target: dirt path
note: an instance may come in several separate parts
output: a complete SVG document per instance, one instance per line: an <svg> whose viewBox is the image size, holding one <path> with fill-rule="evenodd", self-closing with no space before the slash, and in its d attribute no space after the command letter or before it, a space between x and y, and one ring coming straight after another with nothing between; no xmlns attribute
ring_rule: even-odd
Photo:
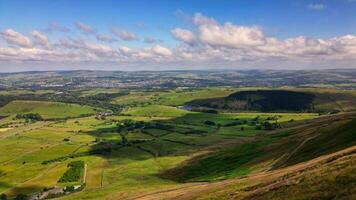
<svg viewBox="0 0 356 200"><path fill-rule="evenodd" d="M86 182L87 168L87 164L85 163L84 167L84 171L82 184L85 184Z"/></svg>

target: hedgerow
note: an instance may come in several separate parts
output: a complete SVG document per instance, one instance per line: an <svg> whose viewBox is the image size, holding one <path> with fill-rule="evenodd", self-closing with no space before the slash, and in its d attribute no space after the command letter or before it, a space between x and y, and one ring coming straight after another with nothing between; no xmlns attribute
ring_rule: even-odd
<svg viewBox="0 0 356 200"><path fill-rule="evenodd" d="M63 175L59 180L58 182L64 183L67 182L73 182L80 181L81 177L83 176L84 170L84 162L82 161L73 161L68 164L68 168L69 168Z"/></svg>

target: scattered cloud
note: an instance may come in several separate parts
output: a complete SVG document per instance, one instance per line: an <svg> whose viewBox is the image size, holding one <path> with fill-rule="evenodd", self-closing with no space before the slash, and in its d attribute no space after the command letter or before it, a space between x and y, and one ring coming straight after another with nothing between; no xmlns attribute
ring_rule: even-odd
<svg viewBox="0 0 356 200"><path fill-rule="evenodd" d="M15 31L16 30L10 29L6 29L6 30L0 33L0 34L2 37L8 44L13 45L19 46L22 47L32 47L32 45L30 39L20 33Z"/></svg>
<svg viewBox="0 0 356 200"><path fill-rule="evenodd" d="M69 49L80 50L82 51L95 53L101 55L106 55L111 53L115 51L114 50L112 47L106 45L91 43L78 39L66 38L68 39L61 39L59 42L58 46L65 49Z"/></svg>
<svg viewBox="0 0 356 200"><path fill-rule="evenodd" d="M326 9L326 5L319 3L315 4L308 4L307 8L313 10L322 10Z"/></svg>
<svg viewBox="0 0 356 200"><path fill-rule="evenodd" d="M175 39L185 42L190 43L194 42L195 38L194 34L191 31L179 28L176 28L172 30L171 33Z"/></svg>
<svg viewBox="0 0 356 200"><path fill-rule="evenodd" d="M33 30L30 34L32 41L24 35L12 29L7 29L0 33L0 37L7 41L7 46L0 46L0 62L15 62L27 64L34 62L70 64L77 63L88 63L120 65L152 66L156 65L165 66L211 66L272 67L311 66L350 66L356 63L356 35L347 35L330 38L313 38L302 36L283 39L269 36L264 33L263 29L257 26L245 26L227 22L221 23L214 19L198 13L191 18L193 26L188 29L179 27L172 29L170 33L179 43L174 46L165 46L156 44L161 40L147 36L143 41L148 44L140 47L122 46L116 46L117 43L110 43L115 40L115 36L96 34L97 43L80 38L65 37L51 42L46 35L37 30ZM129 41L138 39L135 34L124 30L114 29L113 34L123 40ZM103 45L99 42L108 42Z"/></svg>
<svg viewBox="0 0 356 200"><path fill-rule="evenodd" d="M70 29L57 23L58 22L51 22L45 30L44 28L44 32L50 33L54 32L58 31L56 32L61 32L65 33L70 32Z"/></svg>
<svg viewBox="0 0 356 200"><path fill-rule="evenodd" d="M31 33L31 35L35 43L36 44L46 48L51 48L51 45L47 36L40 32L36 30L33 30Z"/></svg>
<svg viewBox="0 0 356 200"><path fill-rule="evenodd" d="M205 16L200 13L196 13L193 18L193 23L196 25L217 25L218 23L215 19Z"/></svg>
<svg viewBox="0 0 356 200"><path fill-rule="evenodd" d="M127 41L139 40L138 39L138 37L133 33L126 30L116 29L118 28L114 28L112 29L111 30L113 34L114 34L122 40Z"/></svg>
<svg viewBox="0 0 356 200"><path fill-rule="evenodd" d="M251 46L255 46L264 44L264 40L265 38L263 32L257 27L251 27L239 26L229 23L222 25L214 25L208 24L199 26L199 36L201 41L210 45L215 46L221 46L235 48L247 47Z"/></svg>
<svg viewBox="0 0 356 200"><path fill-rule="evenodd" d="M169 56L173 55L172 51L169 49L165 47L159 45L155 45L155 46L151 48L152 52L153 52L157 55L162 56Z"/></svg>
<svg viewBox="0 0 356 200"><path fill-rule="evenodd" d="M110 35L100 34L98 34L97 36L96 34L96 39L99 41L107 42L111 43L116 41L117 40Z"/></svg>
<svg viewBox="0 0 356 200"><path fill-rule="evenodd" d="M76 28L84 33L91 34L95 33L94 29L90 26L81 22L76 22L75 24Z"/></svg>

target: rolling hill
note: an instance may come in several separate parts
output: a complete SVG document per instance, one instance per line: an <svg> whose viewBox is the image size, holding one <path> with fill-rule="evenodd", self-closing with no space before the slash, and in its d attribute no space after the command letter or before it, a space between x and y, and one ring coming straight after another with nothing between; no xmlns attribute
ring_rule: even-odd
<svg viewBox="0 0 356 200"><path fill-rule="evenodd" d="M231 145L222 145L209 150L204 154L200 154L176 167L165 171L161 176L184 183L186 187L139 196L135 199L158 199L162 198L169 199L353 199L356 195L356 164L356 113L344 114L318 118L309 123L298 126L291 129L264 134L252 141Z"/></svg>
<svg viewBox="0 0 356 200"><path fill-rule="evenodd" d="M82 106L74 104L62 103L57 102L37 101L25 101L15 100L0 108L0 114L3 115L24 114L29 113L37 113L45 119L63 118L74 117L78 117L82 115L94 114L93 108L86 106Z"/></svg>
<svg viewBox="0 0 356 200"><path fill-rule="evenodd" d="M175 107L160 105L148 105L150 106L141 107L137 107L130 110L124 113L134 116L154 117L180 117L191 112L187 111L175 108Z"/></svg>
<svg viewBox="0 0 356 200"><path fill-rule="evenodd" d="M352 91L330 90L317 90L308 89L292 88L290 89L269 89L247 90L242 90L221 98L211 98L194 100L185 104L197 108L212 108L227 111L248 111L271 112L319 112L323 113L330 112L343 112L356 110L356 94Z"/></svg>

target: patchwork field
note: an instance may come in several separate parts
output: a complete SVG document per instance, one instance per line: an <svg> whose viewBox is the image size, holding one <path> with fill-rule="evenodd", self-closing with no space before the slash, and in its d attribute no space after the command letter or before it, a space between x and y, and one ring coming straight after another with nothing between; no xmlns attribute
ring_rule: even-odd
<svg viewBox="0 0 356 200"><path fill-rule="evenodd" d="M11 116L0 119L0 192L11 198L21 194L30 196L46 189L56 186L61 188L83 184L85 189L60 197L61 199L179 199L182 193L182 199L202 198L207 199L227 199L224 195L235 189L244 190L241 184L254 185L254 177L258 175L271 176L271 182L276 177L272 174L288 174L290 168L351 147L355 145L355 113L346 113L321 115L316 113L290 112L276 113L248 112L224 112L210 113L185 110L180 107L189 101L211 97L222 97L237 91L229 88L213 89L184 90L148 92L134 91L122 96L115 97L110 101L120 105L128 105L121 113L104 113L88 106L82 106L75 104L38 101L13 101L0 109L0 113ZM39 113L45 120L25 122L12 116L25 113ZM334 173L349 174L355 169L347 165L344 171L333 171ZM96 90L92 92L86 91L84 96L97 95L106 90ZM70 171L70 167L74 161L80 161L76 169ZM224 194L218 192L227 180L228 184ZM327 165L322 165L324 170L333 170ZM243 193L243 197L254 194L255 190L250 193ZM354 162L354 156L346 162ZM134 99L141 102L132 103ZM265 197L271 197L266 192ZM283 188L278 189L284 192Z"/></svg>

